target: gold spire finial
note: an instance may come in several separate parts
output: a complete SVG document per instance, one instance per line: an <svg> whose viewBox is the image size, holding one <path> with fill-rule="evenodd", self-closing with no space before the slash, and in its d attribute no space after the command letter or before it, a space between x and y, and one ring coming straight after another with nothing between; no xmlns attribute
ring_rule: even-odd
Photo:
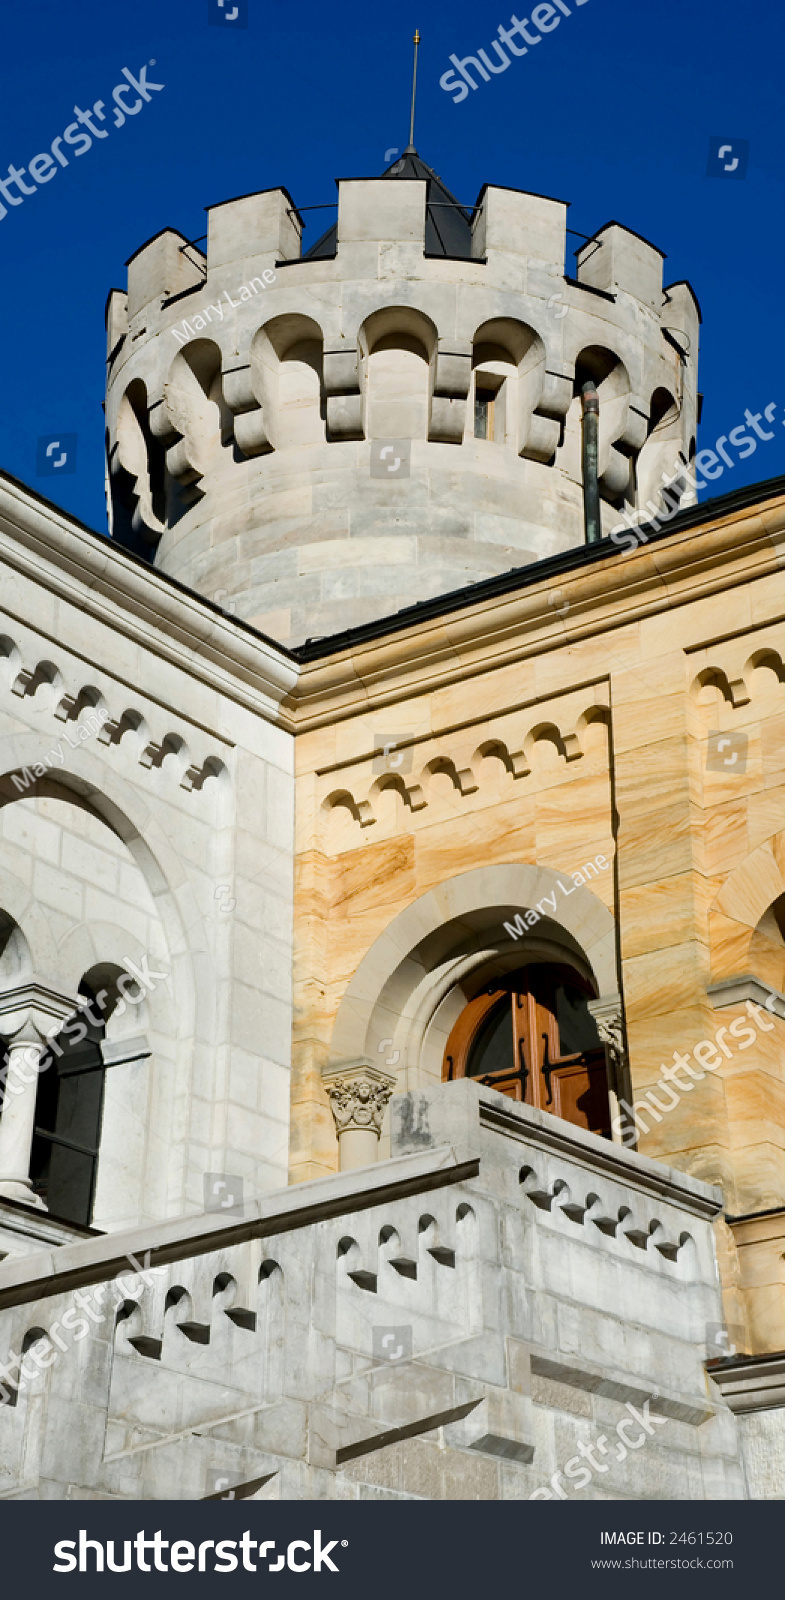
<svg viewBox="0 0 785 1600"><path fill-rule="evenodd" d="M417 28L413 39L414 49L413 79L411 107L409 143L408 149L414 151L414 131L417 73L418 50L421 37Z"/></svg>

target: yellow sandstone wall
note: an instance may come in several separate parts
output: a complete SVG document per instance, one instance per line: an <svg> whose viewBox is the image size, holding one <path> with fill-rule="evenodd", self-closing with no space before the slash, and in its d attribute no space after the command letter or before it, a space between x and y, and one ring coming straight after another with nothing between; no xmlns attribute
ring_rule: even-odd
<svg viewBox="0 0 785 1600"><path fill-rule="evenodd" d="M292 1178L296 1181L336 1169L338 1145L321 1079L338 1006L364 955L402 909L462 872L490 864L530 863L568 874L599 853L614 863L591 887L617 919L619 960L635 1103L662 1078L662 1067L746 1013L743 1001L716 1008L706 990L723 980L750 975L780 991L785 986L785 916L775 904L785 888L785 500L777 498L629 553L620 552L561 577L558 598L544 582L390 634L306 668L290 711L297 727L297 856ZM682 1071L678 1103L639 1137L642 1152L723 1187L729 1216L785 1210L785 1020L766 1015L751 1047L726 1034L718 1065L698 1083ZM742 1269L731 1230L722 1224L721 1242L732 1319L754 1349L785 1345L785 1287L770 1224L764 1242L744 1240ZM400 740L405 764L387 772L375 751L384 740ZM755 1288L756 1250L765 1282Z"/></svg>

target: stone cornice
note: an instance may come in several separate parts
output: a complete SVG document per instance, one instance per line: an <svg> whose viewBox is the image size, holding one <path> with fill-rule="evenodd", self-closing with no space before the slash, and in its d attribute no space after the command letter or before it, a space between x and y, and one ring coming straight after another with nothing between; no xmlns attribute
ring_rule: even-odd
<svg viewBox="0 0 785 1600"><path fill-rule="evenodd" d="M277 715L282 698L295 687L299 669L291 654L252 629L223 615L218 608L130 555L110 539L100 537L5 474L0 474L0 558L3 564L137 643L153 656L161 657L216 691L265 716L285 721ZM2 610L12 616L6 593Z"/></svg>
<svg viewBox="0 0 785 1600"><path fill-rule="evenodd" d="M776 1352L761 1356L744 1356L707 1364L708 1374L720 1390L725 1402L735 1414L762 1410L780 1409L785 1405L785 1352Z"/></svg>
<svg viewBox="0 0 785 1600"><path fill-rule="evenodd" d="M722 980L707 987L707 995L713 1007L719 1009L740 1005L748 1000L771 1011L774 1016L785 1017L785 996L767 983L751 974L745 974L737 977Z"/></svg>
<svg viewBox="0 0 785 1600"><path fill-rule="evenodd" d="M778 495L754 508L747 506L709 517L704 525L663 531L634 553L609 546L607 556L535 580L533 573L521 578L521 587L468 602L465 607L428 615L403 627L393 620L390 632L360 639L328 655L303 661L296 691L286 702L299 732L395 702L413 692L436 691L462 679L513 664L622 628L642 619L778 572L785 561L785 495ZM562 618L556 617L548 599L557 583L570 608ZM566 659L564 688L572 688L578 663L574 654Z"/></svg>
<svg viewBox="0 0 785 1600"><path fill-rule="evenodd" d="M49 504L8 476L0 473L0 556L5 564L110 626L219 692L297 732L390 704L414 692L436 691L466 677L527 660L779 571L785 561L785 494L709 515L705 523L664 529L634 553L609 547L606 554L540 578L522 568L521 586L450 605L403 625L392 617L377 632L319 657L303 659L239 621ZM557 582L570 606L564 617L557 617L547 600ZM564 689L575 686L566 666Z"/></svg>

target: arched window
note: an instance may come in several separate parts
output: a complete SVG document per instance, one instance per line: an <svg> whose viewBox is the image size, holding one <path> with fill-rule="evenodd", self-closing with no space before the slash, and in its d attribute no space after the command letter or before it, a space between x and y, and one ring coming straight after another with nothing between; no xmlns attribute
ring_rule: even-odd
<svg viewBox="0 0 785 1600"><path fill-rule="evenodd" d="M445 1050L443 1074L445 1081L468 1076L522 1102L548 1112L605 1137L610 1137L610 1117L604 1049L588 1005L593 993L584 979L570 967L551 964L540 964L518 969L469 1002L454 1025Z"/></svg>
<svg viewBox="0 0 785 1600"><path fill-rule="evenodd" d="M105 1071L101 1046L106 1031L102 1020L93 1021L95 995L84 983L80 990L89 1006L84 1012L77 1012L64 1026L51 1049L43 1057L37 1085L34 1134L29 1175L34 1189L54 1216L88 1226L92 1219L103 1109Z"/></svg>

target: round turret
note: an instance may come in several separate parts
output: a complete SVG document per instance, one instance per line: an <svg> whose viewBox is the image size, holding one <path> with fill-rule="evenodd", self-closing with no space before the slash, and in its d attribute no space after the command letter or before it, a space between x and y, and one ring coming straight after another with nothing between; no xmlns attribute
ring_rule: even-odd
<svg viewBox="0 0 785 1600"><path fill-rule="evenodd" d="M591 378L599 393L599 481L603 533L611 531L625 509L660 507L687 495L680 475L695 451L699 309L688 283L662 288L662 252L613 221L577 250L576 277L565 276L566 202L486 185L474 207L462 207L414 152L381 178L340 181L337 223L302 257L302 219L285 189L264 191L208 208L207 254L170 229L145 244L128 262L128 294L112 290L108 304L107 446L113 534L167 572L282 641L294 644L376 619L404 606L583 543L581 388Z"/></svg>

